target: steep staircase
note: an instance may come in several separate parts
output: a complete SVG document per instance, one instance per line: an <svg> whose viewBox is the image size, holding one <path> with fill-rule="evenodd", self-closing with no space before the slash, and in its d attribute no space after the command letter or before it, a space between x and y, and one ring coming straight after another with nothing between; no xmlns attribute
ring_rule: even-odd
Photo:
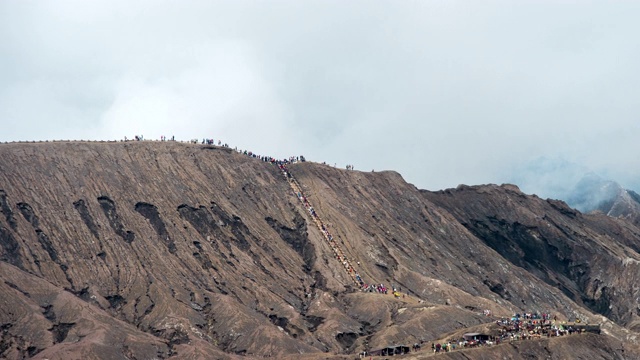
<svg viewBox="0 0 640 360"><path fill-rule="evenodd" d="M341 262L347 274L351 278L358 288L362 286L364 283L362 279L353 266L337 241L333 237L328 228L324 223L302 191L302 187L284 165L280 165L280 170L296 196L300 201L312 218L318 229L323 235L323 237L333 251L334 255L339 262Z"/></svg>

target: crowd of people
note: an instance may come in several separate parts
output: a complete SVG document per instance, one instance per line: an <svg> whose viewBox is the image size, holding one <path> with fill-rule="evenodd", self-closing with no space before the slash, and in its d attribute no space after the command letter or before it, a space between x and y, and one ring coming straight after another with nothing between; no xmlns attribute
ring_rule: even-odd
<svg viewBox="0 0 640 360"><path fill-rule="evenodd" d="M203 138L202 143L200 144L207 145L215 145L215 140L213 139ZM222 144L221 140L218 140L217 144L218 146L222 146ZM227 144L225 144L225 147L227 147Z"/></svg>
<svg viewBox="0 0 640 360"><path fill-rule="evenodd" d="M495 345L506 342L518 341L570 335L587 332L594 332L599 333L600 329L599 325L584 325L578 320L573 323L560 322L557 317L546 313L527 312L522 314L518 313L514 314L511 318L503 318L496 320L489 334L473 333L465 334L460 338L454 338L442 343L432 343L431 347L433 352L446 352L458 349Z"/></svg>
<svg viewBox="0 0 640 360"><path fill-rule="evenodd" d="M372 284L368 285L363 283L362 279L357 275L358 280L364 284L362 285L362 289L366 292L375 292L383 294L388 294L388 288L386 287L382 284Z"/></svg>
<svg viewBox="0 0 640 360"><path fill-rule="evenodd" d="M278 166L279 168L288 179L292 176L288 172L285 166L289 164L306 161L305 157L301 155L299 156L291 156L287 158L282 159L278 159L272 156L267 156L259 155L251 151L247 150L239 150L234 147L234 151L247 156L257 159L261 161L270 163ZM219 146L226 147L230 147L226 144Z"/></svg>
<svg viewBox="0 0 640 360"><path fill-rule="evenodd" d="M508 340L524 340L534 338L559 336L570 335L578 331L575 324L571 325L564 324L557 321L557 316L552 317L548 314L527 313L523 314L515 314L509 319L502 319L495 321L500 330L500 334L499 339L503 341Z"/></svg>
<svg viewBox="0 0 640 360"><path fill-rule="evenodd" d="M305 162L306 160L304 156L292 156L281 160L271 156L262 156L248 150L241 150L236 147L233 150L238 153L246 155L253 158L259 159L262 161L272 163L278 165L282 165L291 164L297 162ZM216 140L212 138L203 138L201 142L198 138L193 138L187 142L193 144L212 145L216 145L220 147L231 148L227 143L223 143L222 140ZM134 135L133 139L129 140L125 135L124 141L145 141L143 135ZM160 141L175 141L175 136L173 136L168 140L166 136L162 135L160 137ZM353 165L347 165L347 168L353 170ZM326 165L326 162L321 163Z"/></svg>

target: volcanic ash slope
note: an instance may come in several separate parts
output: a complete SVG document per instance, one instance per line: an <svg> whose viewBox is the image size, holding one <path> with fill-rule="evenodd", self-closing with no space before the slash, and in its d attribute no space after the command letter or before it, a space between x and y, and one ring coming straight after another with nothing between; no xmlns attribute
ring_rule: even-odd
<svg viewBox="0 0 640 360"><path fill-rule="evenodd" d="M347 258L365 282L399 288L404 297L360 292L277 166L219 147L168 142L69 143L0 144L0 326L0 357L13 358L247 358L352 358L359 351L445 338L449 334L496 321L482 314L485 309L500 317L523 311L551 312L564 319L603 323L603 333L593 341L557 338L548 347L535 343L482 349L476 359L494 351L509 354L544 354L579 343L585 354L600 354L599 343L614 349L621 343L632 353L636 334L639 229L623 220L577 213L562 203L525 195L512 186L463 187L440 192L420 191L393 172L362 173L308 162L289 165L290 171ZM411 356L427 356L428 350Z"/></svg>

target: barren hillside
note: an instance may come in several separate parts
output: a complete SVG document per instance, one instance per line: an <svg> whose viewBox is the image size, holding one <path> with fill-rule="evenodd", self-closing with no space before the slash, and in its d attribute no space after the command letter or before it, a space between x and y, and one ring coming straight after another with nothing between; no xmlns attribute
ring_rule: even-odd
<svg viewBox="0 0 640 360"><path fill-rule="evenodd" d="M397 344L423 343L423 350L403 356L416 359L433 355L427 347L434 341L524 311L553 313L559 321L574 320L602 324L602 335L585 334L447 353L450 358L536 357L567 358L577 346L585 358L632 358L637 352L639 260L640 229L625 220L581 214L560 202L525 195L513 186L461 187L440 192L419 191L395 172L353 172L306 161L287 165L289 180L277 165L221 147L167 142L69 143L0 144L0 330L0 358L195 358L230 359L238 358L353 359L358 353ZM398 295L364 291L354 278L356 272L364 283L398 289ZM295 194L290 185L291 178L298 182L302 194ZM316 218L300 200L302 195L313 207ZM328 241L318 220L335 242Z"/></svg>

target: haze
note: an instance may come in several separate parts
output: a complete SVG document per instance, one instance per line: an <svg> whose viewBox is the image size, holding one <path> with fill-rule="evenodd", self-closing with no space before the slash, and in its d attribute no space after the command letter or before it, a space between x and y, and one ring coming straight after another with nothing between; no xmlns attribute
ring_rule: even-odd
<svg viewBox="0 0 640 360"><path fill-rule="evenodd" d="M303 154L311 160L338 166L354 165L357 170L396 170L417 187L433 190L467 184L516 182L525 192L552 197L591 170L631 188L640 190L639 122L640 2L538 1L268 1L173 1L0 1L0 141L75 139L121 139L139 134L150 140L173 136L180 140L211 138L262 154L280 157Z"/></svg>

